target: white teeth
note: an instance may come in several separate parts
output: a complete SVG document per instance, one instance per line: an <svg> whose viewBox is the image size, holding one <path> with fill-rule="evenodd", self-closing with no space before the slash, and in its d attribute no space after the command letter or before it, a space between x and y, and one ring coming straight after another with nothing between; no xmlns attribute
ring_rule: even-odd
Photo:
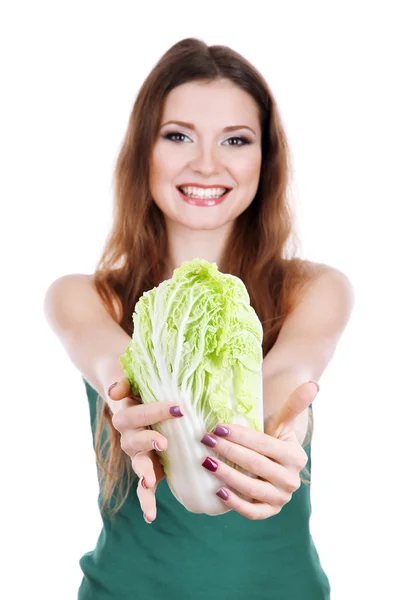
<svg viewBox="0 0 400 600"><path fill-rule="evenodd" d="M218 198L225 194L226 188L217 187L213 188L209 188L205 189L192 186L181 186L180 188L183 192L183 193L189 197L202 198Z"/></svg>

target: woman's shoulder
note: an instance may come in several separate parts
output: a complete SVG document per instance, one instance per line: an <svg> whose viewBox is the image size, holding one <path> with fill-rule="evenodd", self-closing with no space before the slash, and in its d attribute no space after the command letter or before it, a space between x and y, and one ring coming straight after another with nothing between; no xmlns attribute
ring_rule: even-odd
<svg viewBox="0 0 400 600"><path fill-rule="evenodd" d="M44 312L48 322L57 335L62 339L67 339L73 331L78 330L82 323L92 319L96 314L101 312L101 306L97 296L91 283L90 275L73 273L60 276L50 284L45 294L44 301Z"/></svg>
<svg viewBox="0 0 400 600"><path fill-rule="evenodd" d="M295 257L290 259L286 259L285 263L289 269L296 269L302 276L305 281L309 281L318 278L322 275L326 273L335 273L345 275L338 269L332 266L325 263L317 262L305 259Z"/></svg>
<svg viewBox="0 0 400 600"><path fill-rule="evenodd" d="M300 258L301 257L291 257L293 258L283 260L289 268L295 265L299 267L309 276L318 275L325 271L334 268L329 265L322 263Z"/></svg>
<svg viewBox="0 0 400 600"><path fill-rule="evenodd" d="M310 289L321 276L330 273L334 275L337 274L345 276L341 271L332 266L325 263L316 262L296 257L294 258L284 260L289 270L295 269L296 273L293 277L293 285L290 296L291 296L290 301L295 305L302 299L304 294Z"/></svg>
<svg viewBox="0 0 400 600"><path fill-rule="evenodd" d="M101 312L105 308L111 317L119 323L122 317L122 308L121 304L114 293L107 294L108 301L111 303L115 316L112 313L104 300L95 284L95 278L94 274L75 273L64 275L52 282L47 291L45 301L47 313L54 312L56 315L65 313L70 315L74 313L82 319L89 317Z"/></svg>

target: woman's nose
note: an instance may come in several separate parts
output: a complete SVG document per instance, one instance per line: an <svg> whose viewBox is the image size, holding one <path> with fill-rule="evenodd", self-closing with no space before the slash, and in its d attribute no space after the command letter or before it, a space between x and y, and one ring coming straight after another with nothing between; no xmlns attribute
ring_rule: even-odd
<svg viewBox="0 0 400 600"><path fill-rule="evenodd" d="M191 160L190 164L191 168L195 171L201 172L209 175L210 174L219 172L221 168L221 163L218 157L218 152L215 148L202 146L197 149L195 157Z"/></svg>

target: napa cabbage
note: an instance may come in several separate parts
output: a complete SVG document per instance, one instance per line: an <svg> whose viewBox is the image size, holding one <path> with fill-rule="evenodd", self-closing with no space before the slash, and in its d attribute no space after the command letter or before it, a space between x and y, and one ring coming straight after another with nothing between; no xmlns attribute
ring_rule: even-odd
<svg viewBox="0 0 400 600"><path fill-rule="evenodd" d="M243 472L241 468L220 456L199 442L205 433L211 433L217 424L237 424L263 431L262 352L262 326L255 311L250 304L248 292L242 280L235 276L221 273L216 264L202 259L194 259L175 269L172 277L144 294L137 302L133 316L134 329L132 339L120 361L134 393L140 395L143 403L158 402L175 402L183 407L184 417L161 422L151 426L168 439L168 450L158 453L169 486L176 499L192 512L219 515L229 510L215 493L224 484L200 465L206 456L214 456Z"/></svg>

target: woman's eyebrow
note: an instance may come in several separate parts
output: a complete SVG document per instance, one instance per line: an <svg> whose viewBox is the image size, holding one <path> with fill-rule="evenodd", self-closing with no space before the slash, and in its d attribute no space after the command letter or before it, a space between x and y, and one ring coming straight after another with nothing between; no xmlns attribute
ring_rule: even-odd
<svg viewBox="0 0 400 600"><path fill-rule="evenodd" d="M169 121L165 123L160 127L163 127L169 124L176 124L192 130L196 129L194 125L194 124L186 122L180 121ZM227 132L234 131L238 129L248 129L254 133L255 136L256 134L253 129L246 125L231 125L233 126L224 127L223 132Z"/></svg>

